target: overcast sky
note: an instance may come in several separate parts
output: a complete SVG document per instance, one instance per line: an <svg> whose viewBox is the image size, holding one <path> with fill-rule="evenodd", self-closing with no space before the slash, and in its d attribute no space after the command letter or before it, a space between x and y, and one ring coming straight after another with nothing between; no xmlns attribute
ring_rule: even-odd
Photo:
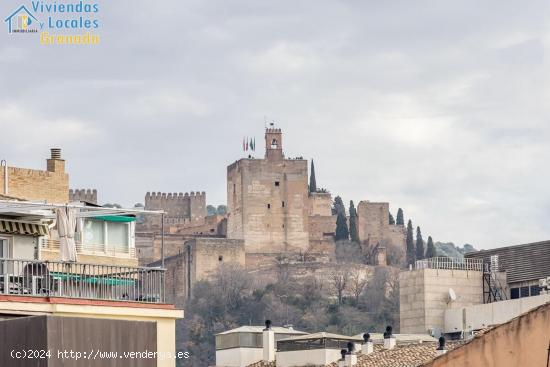
<svg viewBox="0 0 550 367"><path fill-rule="evenodd" d="M208 204L225 204L226 166L244 155L241 148L243 135L256 136L259 157L263 155L264 115L284 130L285 155L316 159L317 184L348 200L388 201L394 216L398 206L433 239L486 248L550 239L550 68L548 54L550 43L550 3L546 1L316 1L201 0L155 1L99 0L101 46L51 47L39 46L37 35L8 35L5 23L0 34L0 157L14 166L43 169L50 147L62 147L73 188L97 188L101 203L116 202L126 205L143 202L146 191L206 191ZM0 6L2 20L20 5L22 0L4 0Z"/></svg>

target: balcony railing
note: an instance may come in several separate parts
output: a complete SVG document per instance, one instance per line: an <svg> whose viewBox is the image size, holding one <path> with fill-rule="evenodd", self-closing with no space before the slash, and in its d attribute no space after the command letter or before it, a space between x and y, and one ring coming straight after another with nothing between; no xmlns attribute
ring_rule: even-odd
<svg viewBox="0 0 550 367"><path fill-rule="evenodd" d="M455 270L483 271L483 259L466 259L468 258L461 259L457 258L437 257L432 258L421 260L417 260L415 266L416 269L432 269Z"/></svg>
<svg viewBox="0 0 550 367"><path fill-rule="evenodd" d="M165 269L155 268L117 266L51 261L43 261L0 258L0 294L28 296L58 297L115 301L154 303L165 303Z"/></svg>
<svg viewBox="0 0 550 367"><path fill-rule="evenodd" d="M99 244L94 245L90 244L85 244L77 243L76 246L77 253L81 254L90 255L108 256L115 257L132 258L136 258L136 253L135 248L131 248L123 246L114 246ZM54 240L47 238L41 239L40 245L41 249L48 250L59 251L60 246L60 242L58 240Z"/></svg>

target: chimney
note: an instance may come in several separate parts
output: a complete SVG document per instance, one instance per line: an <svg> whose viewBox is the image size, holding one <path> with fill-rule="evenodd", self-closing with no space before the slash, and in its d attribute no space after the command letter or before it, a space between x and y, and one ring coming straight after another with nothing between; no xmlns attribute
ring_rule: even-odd
<svg viewBox="0 0 550 367"><path fill-rule="evenodd" d="M362 354L367 355L373 353L373 343L370 338L370 334L368 333L364 333L363 336L364 341L361 347L361 350Z"/></svg>
<svg viewBox="0 0 550 367"><path fill-rule="evenodd" d="M51 151L51 158L47 160L47 171L49 172L64 173L65 171L65 161L62 159L61 154L61 149L59 148L52 148Z"/></svg>
<svg viewBox="0 0 550 367"><path fill-rule="evenodd" d="M357 363L357 356L354 352L354 343L348 341L347 346L347 352L345 356L345 367L354 367Z"/></svg>
<svg viewBox="0 0 550 367"><path fill-rule="evenodd" d="M269 362L273 362L275 359L275 339L274 332L271 328L271 321L266 319L265 324L265 328L263 331L263 361Z"/></svg>
<svg viewBox="0 0 550 367"><path fill-rule="evenodd" d="M338 367L345 367L346 365L346 360L347 350L345 349L341 349L340 354L341 352L341 358L338 362Z"/></svg>
<svg viewBox="0 0 550 367"><path fill-rule="evenodd" d="M396 344L396 339L392 333L392 326L387 326L385 331L383 335L384 337L384 349L390 350L394 348Z"/></svg>
<svg viewBox="0 0 550 367"><path fill-rule="evenodd" d="M439 356L445 354L447 351L445 347L445 343L446 341L444 336L440 336L438 340L439 344L438 348L436 350L436 356Z"/></svg>

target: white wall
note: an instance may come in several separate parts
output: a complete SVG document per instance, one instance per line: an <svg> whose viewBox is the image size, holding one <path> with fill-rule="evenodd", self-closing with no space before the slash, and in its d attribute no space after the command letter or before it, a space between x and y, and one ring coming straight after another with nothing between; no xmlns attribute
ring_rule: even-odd
<svg viewBox="0 0 550 367"><path fill-rule="evenodd" d="M263 356L263 348L230 348L232 349L216 350L216 367L245 367L251 364L262 360Z"/></svg>
<svg viewBox="0 0 550 367"><path fill-rule="evenodd" d="M490 326L504 323L540 305L550 302L550 293L542 295L517 299L470 306L453 309L449 309L445 311L445 333L449 333L482 329Z"/></svg>
<svg viewBox="0 0 550 367"><path fill-rule="evenodd" d="M277 367L291 367L315 365L316 366L323 366L336 361L341 358L340 349L317 349L315 350L306 350L294 351L276 352L276 361Z"/></svg>
<svg viewBox="0 0 550 367"><path fill-rule="evenodd" d="M33 260L35 255L35 248L39 237L26 236L20 235L14 235L12 239L12 248L11 257L17 259Z"/></svg>

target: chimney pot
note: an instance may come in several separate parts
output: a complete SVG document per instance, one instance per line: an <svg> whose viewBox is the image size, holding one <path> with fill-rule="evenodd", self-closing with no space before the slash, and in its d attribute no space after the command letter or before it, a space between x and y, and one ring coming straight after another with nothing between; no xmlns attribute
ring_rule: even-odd
<svg viewBox="0 0 550 367"><path fill-rule="evenodd" d="M275 334L271 327L271 323L270 319L265 321L266 327L263 331L262 339L263 349L263 360L267 362L273 362L275 359Z"/></svg>
<svg viewBox="0 0 550 367"><path fill-rule="evenodd" d="M61 149L59 148L51 148L51 159L55 159L60 160L61 158Z"/></svg>

